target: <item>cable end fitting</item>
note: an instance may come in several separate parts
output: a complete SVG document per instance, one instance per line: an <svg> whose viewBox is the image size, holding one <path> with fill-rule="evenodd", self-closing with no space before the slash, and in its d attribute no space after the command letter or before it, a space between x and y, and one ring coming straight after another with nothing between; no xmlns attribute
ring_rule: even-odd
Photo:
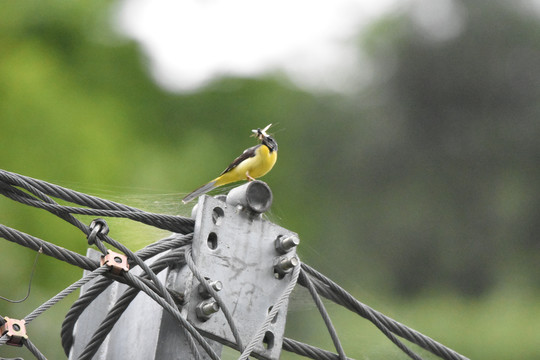
<svg viewBox="0 0 540 360"><path fill-rule="evenodd" d="M104 220L99 218L94 220L93 220L89 226L89 228L91 232L87 237L89 246L90 245L94 245L98 233L100 234L107 235L109 232L109 228L107 222Z"/></svg>
<svg viewBox="0 0 540 360"><path fill-rule="evenodd" d="M123 254L118 253L108 250L106 255L102 255L100 264L101 266L105 265L109 266L112 273L118 275L123 271L129 271L129 265L127 261L127 256Z"/></svg>
<svg viewBox="0 0 540 360"><path fill-rule="evenodd" d="M6 344L14 346L22 347L23 343L22 344L23 339L29 339L26 333L25 320L12 319L8 317L5 317L6 322L0 327L0 332L1 336L6 335L10 338L9 339Z"/></svg>

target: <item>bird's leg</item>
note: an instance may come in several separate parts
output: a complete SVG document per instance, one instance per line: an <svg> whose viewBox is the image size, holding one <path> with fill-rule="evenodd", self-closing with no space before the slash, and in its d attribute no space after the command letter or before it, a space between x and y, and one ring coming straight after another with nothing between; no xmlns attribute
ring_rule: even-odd
<svg viewBox="0 0 540 360"><path fill-rule="evenodd" d="M248 180L249 181L253 181L256 179L254 178L249 175L249 171L246 171L246 177Z"/></svg>

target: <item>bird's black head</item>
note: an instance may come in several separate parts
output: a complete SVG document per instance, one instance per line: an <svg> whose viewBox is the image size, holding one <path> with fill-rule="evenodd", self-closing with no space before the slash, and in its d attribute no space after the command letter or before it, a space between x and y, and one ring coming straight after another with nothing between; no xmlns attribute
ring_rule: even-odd
<svg viewBox="0 0 540 360"><path fill-rule="evenodd" d="M270 150L270 152L277 151L278 149L278 145L276 141L270 136L267 136L262 138L262 144L266 145Z"/></svg>
<svg viewBox="0 0 540 360"><path fill-rule="evenodd" d="M259 128L255 130L252 130L253 134L253 136L255 136L265 145L269 148L271 152L276 151L277 151L278 147L277 143L271 136L266 133L266 131L270 128L271 124L270 124L263 129Z"/></svg>

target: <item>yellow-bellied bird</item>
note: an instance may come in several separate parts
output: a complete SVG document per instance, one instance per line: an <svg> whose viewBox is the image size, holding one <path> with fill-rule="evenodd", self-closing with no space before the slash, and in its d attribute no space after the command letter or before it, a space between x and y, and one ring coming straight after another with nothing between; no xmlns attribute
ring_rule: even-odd
<svg viewBox="0 0 540 360"><path fill-rule="evenodd" d="M261 177L270 171L274 165L277 159L277 154L278 146L276 141L269 135L265 132L271 127L271 124L262 129L252 130L254 136L261 140L260 144L247 149L228 166L218 177L195 190L183 198L183 204L187 203L197 197L204 194L213 189L220 186L245 179L251 181L256 178Z"/></svg>

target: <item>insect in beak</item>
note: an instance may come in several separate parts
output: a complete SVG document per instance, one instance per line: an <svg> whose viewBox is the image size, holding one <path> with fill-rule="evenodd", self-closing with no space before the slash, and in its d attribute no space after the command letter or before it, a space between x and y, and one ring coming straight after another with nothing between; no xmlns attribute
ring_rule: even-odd
<svg viewBox="0 0 540 360"><path fill-rule="evenodd" d="M254 136L260 139L261 140L269 136L266 132L271 126L273 124L270 124L265 127L265 128L261 130L260 128L252 130L253 134L252 136Z"/></svg>

